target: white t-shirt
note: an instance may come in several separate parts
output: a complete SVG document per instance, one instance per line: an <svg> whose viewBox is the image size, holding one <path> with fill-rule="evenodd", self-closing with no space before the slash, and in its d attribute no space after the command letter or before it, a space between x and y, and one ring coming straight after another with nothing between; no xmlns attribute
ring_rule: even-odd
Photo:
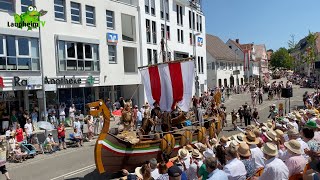
<svg viewBox="0 0 320 180"><path fill-rule="evenodd" d="M25 123L24 129L26 129L26 133L28 134L32 134L33 130L32 124L31 123L27 123L26 125Z"/></svg>
<svg viewBox="0 0 320 180"><path fill-rule="evenodd" d="M51 137L47 137L46 139L47 143L54 143L54 141L53 137L49 138Z"/></svg>
<svg viewBox="0 0 320 180"><path fill-rule="evenodd" d="M80 121L75 121L74 124L74 128L75 128L79 131L77 132L81 132L81 125Z"/></svg>

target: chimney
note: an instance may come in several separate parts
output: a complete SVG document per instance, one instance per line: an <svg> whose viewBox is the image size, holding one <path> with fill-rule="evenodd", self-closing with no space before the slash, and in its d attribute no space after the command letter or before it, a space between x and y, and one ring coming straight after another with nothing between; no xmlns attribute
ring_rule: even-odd
<svg viewBox="0 0 320 180"><path fill-rule="evenodd" d="M239 39L236 39L236 43L240 44L239 43Z"/></svg>

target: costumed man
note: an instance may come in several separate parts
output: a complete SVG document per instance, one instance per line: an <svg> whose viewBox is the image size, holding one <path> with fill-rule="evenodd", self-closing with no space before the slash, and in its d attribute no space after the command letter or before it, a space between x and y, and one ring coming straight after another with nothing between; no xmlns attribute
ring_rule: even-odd
<svg viewBox="0 0 320 180"><path fill-rule="evenodd" d="M124 108L122 112L120 124L119 129L118 127L119 132L124 131L132 131L132 127L131 125L132 121L132 117L131 108L129 103L126 103Z"/></svg>

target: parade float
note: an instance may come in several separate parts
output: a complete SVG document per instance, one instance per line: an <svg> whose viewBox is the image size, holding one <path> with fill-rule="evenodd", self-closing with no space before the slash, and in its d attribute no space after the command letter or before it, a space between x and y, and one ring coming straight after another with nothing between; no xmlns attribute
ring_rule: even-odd
<svg viewBox="0 0 320 180"><path fill-rule="evenodd" d="M160 161L163 154L169 155L172 157L176 156L179 149L184 146L198 142L204 143L208 135L211 138L216 137L221 130L221 124L222 118L225 118L223 113L218 111L211 111L203 116L204 122L200 123L197 121L190 106L192 98L192 90L194 75L194 62L192 58L182 60L168 62L140 68L142 79L149 104L159 103L159 111L155 111L161 123L162 131L160 132L151 131L155 121L149 116L144 117L142 126L138 129L125 130L118 127L110 128L110 112L102 100L87 104L90 114L95 117L102 115L104 119L103 127L95 145L95 152L94 156L97 169L99 173L114 173L124 169L131 171L152 158L156 158ZM207 110L218 106L221 101L221 93L217 92L208 105ZM121 120L126 126L126 119L130 118L130 108L123 110ZM177 106L180 110L180 114L176 118L171 118L171 110ZM187 125L186 121L190 122Z"/></svg>

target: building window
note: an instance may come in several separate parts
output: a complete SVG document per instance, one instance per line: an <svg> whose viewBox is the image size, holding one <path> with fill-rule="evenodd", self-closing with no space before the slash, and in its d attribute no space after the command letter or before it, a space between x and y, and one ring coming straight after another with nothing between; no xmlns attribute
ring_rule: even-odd
<svg viewBox="0 0 320 180"><path fill-rule="evenodd" d="M59 71L99 71L99 46L94 44L89 44L77 42L59 41L58 42L58 51Z"/></svg>
<svg viewBox="0 0 320 180"><path fill-rule="evenodd" d="M90 6L86 5L86 21L87 25L95 25L95 7Z"/></svg>
<svg viewBox="0 0 320 180"><path fill-rule="evenodd" d="M195 31L195 14L196 13L192 12L192 27Z"/></svg>
<svg viewBox="0 0 320 180"><path fill-rule="evenodd" d="M193 38L191 37L193 37L191 32L190 34L189 32L189 37L190 45L193 45Z"/></svg>
<svg viewBox="0 0 320 180"><path fill-rule="evenodd" d="M0 0L0 8L1 10L10 11L14 11L14 4L13 0Z"/></svg>
<svg viewBox="0 0 320 180"><path fill-rule="evenodd" d="M181 35L180 37L180 29L177 29L177 37L179 44L181 40L180 39Z"/></svg>
<svg viewBox="0 0 320 180"><path fill-rule="evenodd" d="M153 55L154 63L157 64L158 62L158 57L157 50L153 50Z"/></svg>
<svg viewBox="0 0 320 180"><path fill-rule="evenodd" d="M180 32L181 39L181 43L184 43L184 34L182 29Z"/></svg>
<svg viewBox="0 0 320 180"><path fill-rule="evenodd" d="M203 57L198 56L198 70L199 74L203 74L204 73L203 62Z"/></svg>
<svg viewBox="0 0 320 180"><path fill-rule="evenodd" d="M21 12L23 13L28 11L28 7L30 6L34 6L35 4L34 5L34 0L21 0Z"/></svg>
<svg viewBox="0 0 320 180"><path fill-rule="evenodd" d="M117 52L116 52L117 50L116 45L108 45L108 49L109 61L110 65L112 63L117 63Z"/></svg>
<svg viewBox="0 0 320 180"><path fill-rule="evenodd" d="M183 13L182 6L178 5L176 5L177 19L177 24L182 26L183 24Z"/></svg>
<svg viewBox="0 0 320 180"><path fill-rule="evenodd" d="M191 30L192 26L192 14L190 10L189 11L189 27Z"/></svg>
<svg viewBox="0 0 320 180"><path fill-rule="evenodd" d="M166 20L169 20L169 4L168 0L161 0L160 3L160 15L161 19L164 19L164 16L165 16L167 16L166 17ZM165 10L165 15L164 12Z"/></svg>
<svg viewBox="0 0 320 180"><path fill-rule="evenodd" d="M152 64L152 50L151 49L147 49L147 56L148 64Z"/></svg>
<svg viewBox="0 0 320 180"><path fill-rule="evenodd" d="M238 65L239 64L235 63L235 69L238 70Z"/></svg>
<svg viewBox="0 0 320 180"><path fill-rule="evenodd" d="M114 12L112 11L106 10L106 20L107 28L112 29L114 29Z"/></svg>
<svg viewBox="0 0 320 180"><path fill-rule="evenodd" d="M212 67L212 65L215 63L207 63L207 69L210 70L214 70Z"/></svg>
<svg viewBox="0 0 320 180"><path fill-rule="evenodd" d="M151 43L151 33L150 24L150 20L148 19L146 19L146 35L147 43Z"/></svg>
<svg viewBox="0 0 320 180"><path fill-rule="evenodd" d="M200 15L196 14L196 21L197 19L196 26L196 30L199 31L199 16Z"/></svg>
<svg viewBox="0 0 320 180"><path fill-rule="evenodd" d="M212 62L212 70L215 70L215 62Z"/></svg>
<svg viewBox="0 0 320 180"><path fill-rule="evenodd" d="M151 15L154 15L155 17L155 0L151 0Z"/></svg>
<svg viewBox="0 0 320 180"><path fill-rule="evenodd" d="M152 21L152 36L153 44L156 44L157 42L157 35L156 26L156 22L154 21Z"/></svg>
<svg viewBox="0 0 320 180"><path fill-rule="evenodd" d="M184 36L183 38L184 34L183 36L183 30L177 29L177 34L178 42L180 43L184 43Z"/></svg>
<svg viewBox="0 0 320 180"><path fill-rule="evenodd" d="M217 62L216 63L217 70L221 69L220 68L220 64L221 63Z"/></svg>
<svg viewBox="0 0 320 180"><path fill-rule="evenodd" d="M161 24L161 36L163 39L165 35L164 24ZM170 28L168 25L166 28L167 34L166 38L169 40L170 40Z"/></svg>
<svg viewBox="0 0 320 180"><path fill-rule="evenodd" d="M54 6L55 18L59 20L66 20L65 11L65 0L54 0Z"/></svg>
<svg viewBox="0 0 320 180"><path fill-rule="evenodd" d="M121 14L121 18L122 34L122 40L125 41L136 41L136 25L135 16L133 16L125 14ZM136 52L136 50L129 49L128 51L131 52Z"/></svg>
<svg viewBox="0 0 320 180"><path fill-rule="evenodd" d="M81 23L81 4L79 3L71 2L71 19L73 23Z"/></svg>
<svg viewBox="0 0 320 180"><path fill-rule="evenodd" d="M148 15L149 13L149 0L145 0L145 11Z"/></svg>
<svg viewBox="0 0 320 180"><path fill-rule="evenodd" d="M39 52L39 48L38 39L26 37L10 36L8 36L0 35L0 70L5 70L12 71L10 70L31 71L39 71L40 69Z"/></svg>
<svg viewBox="0 0 320 180"><path fill-rule="evenodd" d="M200 32L202 32L202 16L201 15L199 16L200 20Z"/></svg>

